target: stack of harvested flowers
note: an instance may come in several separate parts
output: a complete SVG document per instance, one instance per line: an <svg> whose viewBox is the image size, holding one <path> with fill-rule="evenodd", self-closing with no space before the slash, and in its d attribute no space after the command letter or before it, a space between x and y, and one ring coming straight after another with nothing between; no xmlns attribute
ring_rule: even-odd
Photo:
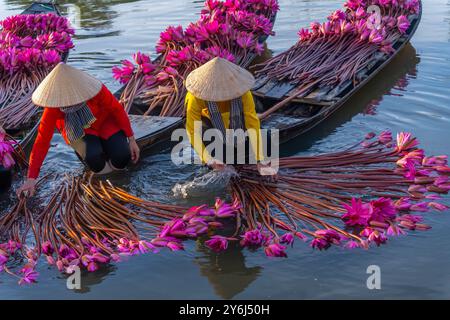
<svg viewBox="0 0 450 320"><path fill-rule="evenodd" d="M273 22L279 8L276 0L253 0L247 1L229 0L223 1L207 0L200 19L195 23L191 23L185 30L180 26L169 26L161 35L155 50L161 55L153 63L148 55L137 52L133 57L134 63L128 60L123 61L122 66L113 68L114 77L126 86L121 97L121 101L128 112L137 97L142 104L148 105L147 115L154 112L162 116L182 116L184 112L184 97L186 92L183 83L187 75L193 70L215 57L222 57L246 68L254 58L262 53L264 49L262 43L265 38L272 34Z"/></svg>
<svg viewBox="0 0 450 320"><path fill-rule="evenodd" d="M227 204L218 198L213 208L204 205L188 209L138 198L109 183L96 180L89 176L65 177L44 208L30 210L26 199L21 199L11 210L0 217L0 269L18 278L20 283L35 282L37 275L36 269L38 258L44 255L50 265L55 265L60 271L71 273L75 266L95 271L103 264L119 261L121 257L156 251L165 248L175 251L184 249L183 242L190 239L205 239L205 245L215 252L226 250L230 241L237 242L243 247L253 250L262 248L268 257L287 257L286 249L298 239L309 241L311 248L328 249L331 245L367 249L373 244L378 246L387 242L388 238L404 234L409 231L430 229L421 216L413 213L434 210L447 210L446 206L438 202L440 195L450 191L449 170L446 156L427 157L418 146L418 141L408 133L399 133L395 144L389 131L377 136L370 133L362 143L340 152L304 157L280 158L280 172L277 181L267 180L259 175L254 167L246 166L236 167L239 175L231 181L233 204ZM234 233L227 236L214 234L230 219L236 226ZM16 262L22 259L28 261L24 267L18 267Z"/></svg>
<svg viewBox="0 0 450 320"><path fill-rule="evenodd" d="M27 124L36 116L39 111L32 103L31 96L36 87L44 78L62 59L62 55L67 53L73 46L71 38L75 31L69 27L68 19L51 14L22 15L12 16L0 22L1 29L0 35L0 124L6 129L17 129Z"/></svg>
<svg viewBox="0 0 450 320"><path fill-rule="evenodd" d="M264 118L271 114L292 99L304 97L317 88L334 88L351 81L355 83L359 81L358 76L363 71L380 55L390 55L394 50L392 46L410 27L410 21L419 14L420 6L419 0L350 0L345 3L346 11L338 10L332 13L324 23L312 22L310 29L300 29L298 42L288 50L257 66L256 74L261 84L270 80L290 83L296 86L296 90L284 101L267 110L260 118ZM380 12L369 12L373 5L379 6Z"/></svg>

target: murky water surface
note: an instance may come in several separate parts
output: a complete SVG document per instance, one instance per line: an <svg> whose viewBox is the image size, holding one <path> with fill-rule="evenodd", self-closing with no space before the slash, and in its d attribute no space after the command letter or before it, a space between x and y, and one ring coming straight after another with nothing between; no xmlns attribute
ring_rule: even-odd
<svg viewBox="0 0 450 320"><path fill-rule="evenodd" d="M298 243L296 249L289 251L289 260L267 260L261 252L253 253L236 249L217 256L193 242L185 252L140 256L83 277L83 292L73 292L66 289L65 278L52 268L42 264L38 270L41 274L38 286L18 287L14 279L0 275L0 298L189 298L383 298L450 298L450 212L427 214L427 221L434 227L430 232L414 233L405 238L392 239L388 245L367 251L348 251L336 248L324 252L312 251L308 246ZM394 131L409 130L419 137L427 152L434 154L450 154L450 0L425 0L424 4L423 19L412 41L391 64L339 112L307 135L291 142L286 154L326 152L359 140L367 132L388 129ZM183 24L196 20L202 4L200 0L144 0L140 1L58 1L62 4L77 4L81 9L81 21L76 40L76 50L71 53L70 63L97 76L113 90L120 86L112 80L110 68L137 50L151 53L160 32L169 24ZM199 169L189 166L174 168L167 154L146 157L125 180L116 180L137 194L169 202L180 202L172 197L171 189L177 182L190 180ZM280 0L281 9L275 27L277 36L269 39L268 47L275 52L285 50L295 42L297 30L315 20L323 20L331 11L340 7L344 1ZM81 170L80 163L57 135L43 171ZM382 271L382 290L372 292L366 288L367 267L374 264L380 266ZM0 18L20 12L30 1L0 0ZM211 194L191 202L211 201L215 196ZM4 196L0 201L2 208L10 203Z"/></svg>

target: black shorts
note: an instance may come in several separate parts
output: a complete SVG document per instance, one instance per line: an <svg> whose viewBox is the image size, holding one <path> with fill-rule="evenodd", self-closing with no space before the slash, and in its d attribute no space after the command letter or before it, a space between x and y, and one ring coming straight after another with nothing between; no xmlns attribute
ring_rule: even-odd
<svg viewBox="0 0 450 320"><path fill-rule="evenodd" d="M106 140L101 139L97 136L87 134L81 139L71 145L82 162L93 172L99 172L104 169L107 161L110 161L113 166L118 169L123 169L128 165L131 160L131 154L128 140L123 131L119 131Z"/></svg>

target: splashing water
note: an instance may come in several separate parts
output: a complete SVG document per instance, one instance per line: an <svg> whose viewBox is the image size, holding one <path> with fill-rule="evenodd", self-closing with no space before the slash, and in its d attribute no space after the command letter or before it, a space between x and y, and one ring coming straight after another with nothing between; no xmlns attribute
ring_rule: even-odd
<svg viewBox="0 0 450 320"><path fill-rule="evenodd" d="M220 171L215 170L206 172L208 173L196 177L191 181L183 183L178 183L174 186L172 190L175 197L184 199L193 197L194 198L202 197L206 193L210 193L219 192L223 190L224 186L228 185L229 181L234 177L238 177L238 174L234 168L230 166L226 166L224 170Z"/></svg>

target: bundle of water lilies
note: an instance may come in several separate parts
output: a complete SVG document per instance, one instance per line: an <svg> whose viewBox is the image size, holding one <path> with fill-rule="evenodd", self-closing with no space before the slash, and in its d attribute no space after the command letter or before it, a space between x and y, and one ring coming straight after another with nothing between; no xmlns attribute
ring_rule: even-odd
<svg viewBox="0 0 450 320"><path fill-rule="evenodd" d="M181 116L184 112L183 104L185 93L183 81L190 72L215 57L223 57L246 68L255 57L263 52L262 40L272 34L273 20L279 8L276 0L251 0L247 1L233 0L220 1L214 0L207 0L200 19L195 23L191 23L185 30L180 26L171 26L161 33L160 39L156 47L156 52L161 55L152 63L149 56L139 53L133 56L134 63L128 60L122 61L122 66L113 68L114 77L126 86L120 98L128 112L136 98L148 107L147 113L156 113L162 116Z"/></svg>
<svg viewBox="0 0 450 320"><path fill-rule="evenodd" d="M164 248L174 251L182 250L184 241L198 238L222 226L222 219L236 216L239 206L236 204L230 205L218 200L214 208L204 206L194 207L189 209L145 200L134 196L108 182L96 180L86 175L81 177L66 177L52 195L45 207L30 209L29 200L22 199L8 212L0 217L0 256L0 270L18 278L20 284L36 282L38 274L36 268L41 257L45 257L48 263L57 267L61 272L72 273L75 267L84 268L91 272L95 271L103 264L120 261L124 257L151 252L155 253ZM26 260L25 264L19 262Z"/></svg>
<svg viewBox="0 0 450 320"><path fill-rule="evenodd" d="M26 167L27 163L25 155L22 149L18 143L11 137L5 133L0 132L0 166L8 170L12 169L16 165L20 168Z"/></svg>
<svg viewBox="0 0 450 320"><path fill-rule="evenodd" d="M312 22L310 29L302 29L298 32L299 40L293 47L258 66L256 74L261 79L289 82L297 87L289 99L304 97L317 88L333 88L350 82L357 83L359 76L363 74L365 69L376 59L392 54L394 50L392 46L409 29L411 21L419 15L420 5L419 0L350 0L345 3L346 11L338 10L332 13L324 23ZM270 110L262 116L267 116L275 110ZM371 12L375 4L379 10Z"/></svg>
<svg viewBox="0 0 450 320"><path fill-rule="evenodd" d="M110 183L97 180L87 174L81 177L67 176L52 194L45 207L32 206L23 198L10 210L0 217L0 269L18 278L20 283L36 282L38 258L44 256L50 265L55 265L60 271L71 273L75 267L85 268L89 271L96 271L101 265L119 261L124 257L150 252L155 253L164 248L174 251L182 250L184 241L199 239L214 252L226 250L231 241L253 251L262 248L268 257L287 257L286 248L294 244L295 239L309 242L312 248L327 249L333 245L349 248L366 248L386 243L388 238L430 228L419 214L432 210L443 211L449 209L439 202L440 194L446 194L450 189L450 168L447 164L447 156L427 157L418 146L418 141L408 133L399 133L395 144L390 132L383 132L377 137L370 133L363 142L343 151L313 156L284 158L279 161L280 171L277 181L263 179L252 166L241 166L236 168L239 175L230 182L233 201L230 205L218 199L212 208L205 205L187 209L177 206L141 199ZM27 264L18 267L24 258Z"/></svg>
<svg viewBox="0 0 450 320"><path fill-rule="evenodd" d="M422 149L417 148L419 142L408 133L397 134L397 143L393 144L391 132L383 132L375 139L375 134L369 134L364 142L344 151L314 156L285 158L280 160L280 171L277 182L263 181L253 167L242 167L238 169L239 175L232 184L233 196L242 203L241 217L242 223L239 228L245 227L244 241L251 247L265 247L267 255L285 256L286 245L293 243L294 239L311 240L310 244L313 248L325 249L333 245L340 245L350 248L368 248L371 244L380 245L384 243L391 237L404 234L410 230L426 230L431 227L422 222L423 217L413 212L426 212L433 209L441 211L448 210L447 206L438 202L441 194L446 194L450 189L450 168L447 164L447 156L426 157ZM274 239L271 245L267 246L267 239Z"/></svg>
<svg viewBox="0 0 450 320"><path fill-rule="evenodd" d="M73 47L71 37L75 31L69 27L68 20L53 14L22 15L12 16L0 22L1 28L0 35L0 125L7 129L16 129L29 122L40 110L33 105L31 99L31 94L43 79L61 60L61 56Z"/></svg>

